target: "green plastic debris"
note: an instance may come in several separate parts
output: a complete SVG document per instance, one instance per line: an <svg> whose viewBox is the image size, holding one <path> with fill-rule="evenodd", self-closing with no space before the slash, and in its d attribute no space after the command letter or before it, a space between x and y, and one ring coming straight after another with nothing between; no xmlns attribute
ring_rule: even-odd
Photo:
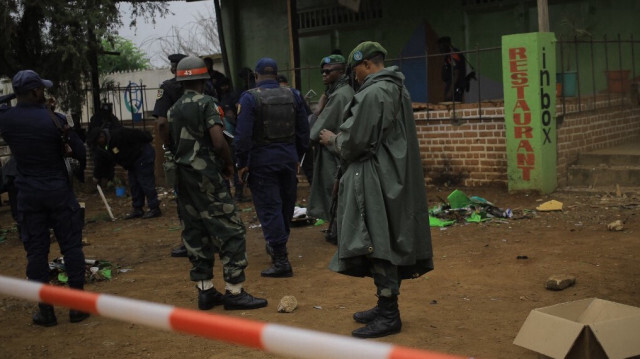
<svg viewBox="0 0 640 359"><path fill-rule="evenodd" d="M176 226L168 228L168 231L177 231L182 229L182 227L180 226Z"/></svg>
<svg viewBox="0 0 640 359"><path fill-rule="evenodd" d="M99 271L99 272L103 277L107 279L111 279L112 277L112 273L111 268L105 268L100 270Z"/></svg>
<svg viewBox="0 0 640 359"><path fill-rule="evenodd" d="M68 277L66 273L65 272L61 272L59 273L58 274L58 281L62 283L67 283L68 281Z"/></svg>
<svg viewBox="0 0 640 359"><path fill-rule="evenodd" d="M469 198L471 202L472 203L481 205L486 206L494 206L494 204L481 197L475 196L473 196Z"/></svg>
<svg viewBox="0 0 640 359"><path fill-rule="evenodd" d="M315 223L314 222L314 226L320 226L326 223L326 221L322 219L317 219Z"/></svg>
<svg viewBox="0 0 640 359"><path fill-rule="evenodd" d="M457 209L466 207L470 204L470 200L465 193L459 190L454 190L447 198L448 201L452 209Z"/></svg>
<svg viewBox="0 0 640 359"><path fill-rule="evenodd" d="M452 225L457 221L454 220L442 220L436 217L430 216L429 217L429 223L430 227L444 227Z"/></svg>
<svg viewBox="0 0 640 359"><path fill-rule="evenodd" d="M466 221L470 223L479 223L485 221L490 220L490 218L484 218L481 213L477 212L473 212L470 216L466 218Z"/></svg>

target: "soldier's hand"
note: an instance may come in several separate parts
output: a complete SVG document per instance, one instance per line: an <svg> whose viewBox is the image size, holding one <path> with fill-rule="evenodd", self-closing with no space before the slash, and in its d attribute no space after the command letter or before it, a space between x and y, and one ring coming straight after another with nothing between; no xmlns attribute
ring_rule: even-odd
<svg viewBox="0 0 640 359"><path fill-rule="evenodd" d="M320 131L319 136L319 140L320 144L325 145L327 145L330 141L333 136L335 136L335 135L332 131L325 129L324 129Z"/></svg>

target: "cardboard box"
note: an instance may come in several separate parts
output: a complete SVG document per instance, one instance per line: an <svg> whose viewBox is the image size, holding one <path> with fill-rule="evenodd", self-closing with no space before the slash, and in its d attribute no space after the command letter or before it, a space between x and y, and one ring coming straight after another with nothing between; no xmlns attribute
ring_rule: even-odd
<svg viewBox="0 0 640 359"><path fill-rule="evenodd" d="M537 352L546 357L558 359L564 358L571 359L611 359L640 357L640 308L635 307L595 298L589 298L572 302L564 303L532 310L520 330L513 343L517 345Z"/></svg>

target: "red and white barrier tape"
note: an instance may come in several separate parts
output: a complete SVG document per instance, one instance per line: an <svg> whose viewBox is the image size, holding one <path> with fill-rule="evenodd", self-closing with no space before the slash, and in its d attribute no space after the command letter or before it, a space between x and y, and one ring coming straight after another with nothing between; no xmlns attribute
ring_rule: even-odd
<svg viewBox="0 0 640 359"><path fill-rule="evenodd" d="M398 346L392 344L366 340L273 324L193 310L177 308L173 306L119 297L111 295L82 291L0 276L0 293L33 301L59 305L127 322L146 325L155 328L186 333L236 344L291 357L317 359L336 358L373 359L464 359L461 357Z"/></svg>

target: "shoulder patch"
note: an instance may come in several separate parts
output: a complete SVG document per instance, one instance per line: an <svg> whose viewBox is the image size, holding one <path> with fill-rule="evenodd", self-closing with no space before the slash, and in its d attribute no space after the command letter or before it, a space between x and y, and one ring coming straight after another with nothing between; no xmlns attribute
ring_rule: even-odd
<svg viewBox="0 0 640 359"><path fill-rule="evenodd" d="M162 88L158 89L156 100L157 99L158 99L162 98L164 90Z"/></svg>

